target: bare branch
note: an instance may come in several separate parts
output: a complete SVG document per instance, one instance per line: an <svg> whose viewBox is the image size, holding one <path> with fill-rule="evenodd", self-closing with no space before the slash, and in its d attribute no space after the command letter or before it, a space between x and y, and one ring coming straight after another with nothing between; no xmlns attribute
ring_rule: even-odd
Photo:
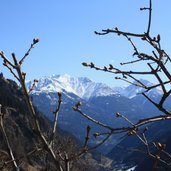
<svg viewBox="0 0 171 171"><path fill-rule="evenodd" d="M37 82L38 84L38 80L34 79L33 83L28 93L30 94L34 89L36 85Z"/></svg>
<svg viewBox="0 0 171 171"><path fill-rule="evenodd" d="M34 123L35 131L37 134L39 138L42 142L46 151L49 153L53 160L58 170L63 171L63 169L60 162L58 160L51 146L49 146L49 144L42 132L40 128L39 122L35 111L32 103L31 98L29 95L29 91L28 93L25 83L25 76L26 74L21 71L21 65L24 60L28 55L26 52L26 54L19 63L14 53L12 53L12 57L14 62L15 63L10 66L14 66L14 68L16 71L18 76L16 77L18 78L21 85L21 87L23 91L25 101L27 105L28 109L34 120ZM36 44L38 42L36 38L33 42L33 44ZM4 59L4 56L2 52L1 55ZM32 48L33 48L32 45L29 51L29 53Z"/></svg>
<svg viewBox="0 0 171 171"><path fill-rule="evenodd" d="M152 14L152 0L150 0L149 3L149 15L148 24L147 33L149 36L151 25L151 20L152 16L151 18Z"/></svg>
<svg viewBox="0 0 171 171"><path fill-rule="evenodd" d="M17 67L13 64L12 63L9 59L8 61L8 58L4 55L3 51L0 51L0 54L3 60L4 60L4 64L8 65L8 63L11 67L15 68Z"/></svg>
<svg viewBox="0 0 171 171"><path fill-rule="evenodd" d="M20 170L16 162L16 159L15 158L10 144L9 141L8 137L4 128L3 119L3 115L5 114L1 113L1 109L2 105L0 103L0 124L1 130L3 134L5 140L9 153L10 156L14 166L15 170L18 171Z"/></svg>
<svg viewBox="0 0 171 171"><path fill-rule="evenodd" d="M110 130L113 130L113 128L105 124L98 121L84 113L76 106L75 107L74 105L73 110L76 111L89 120L94 123L101 126Z"/></svg>
<svg viewBox="0 0 171 171"><path fill-rule="evenodd" d="M64 164L65 162L65 171L70 171L70 168L68 155L69 154L65 153Z"/></svg>
<svg viewBox="0 0 171 171"><path fill-rule="evenodd" d="M16 69L20 80L21 86L22 87L25 99L27 105L31 115L33 116L34 120L35 132L36 130L37 134L43 143L45 147L45 148L47 151L51 156L53 160L56 165L57 168L61 171L63 171L63 169L60 163L56 157L54 152L52 148L49 145L49 144L44 136L41 131L38 119L37 118L35 111L33 107L31 99L27 91L27 89L25 83L25 79L23 77L20 67L20 65L18 65L18 67ZM14 61L17 65L18 63L16 59L16 62L14 57Z"/></svg>
<svg viewBox="0 0 171 171"><path fill-rule="evenodd" d="M89 140L90 139L89 136L91 128L90 126L87 126L87 131L85 139L84 148L86 148Z"/></svg>
<svg viewBox="0 0 171 171"><path fill-rule="evenodd" d="M144 93L141 94L148 99L153 105L157 107L157 109L158 109L167 115L171 115L171 112L168 111L159 104L155 102Z"/></svg>
<svg viewBox="0 0 171 171"><path fill-rule="evenodd" d="M113 70L112 70L107 69L106 71L106 69L94 66L91 65L91 62L90 64L83 62L82 65L88 67L93 68L100 71L104 71L115 74L124 74L139 75L152 75L153 73L151 71L149 72L133 71L123 71L117 68L113 68Z"/></svg>
<svg viewBox="0 0 171 171"><path fill-rule="evenodd" d="M116 29L110 29L102 30L102 33L95 31L94 33L98 35L105 35L111 33L115 33L119 35L124 35L125 37L125 35L129 36L138 37L142 37L140 38L144 37L144 34L138 34L127 32L121 31L117 29L119 28L114 28Z"/></svg>
<svg viewBox="0 0 171 171"><path fill-rule="evenodd" d="M164 94L166 93L166 89L163 82L157 72L152 66L152 65L148 63L148 65L151 69L158 81L160 86L161 86Z"/></svg>
<svg viewBox="0 0 171 171"><path fill-rule="evenodd" d="M32 49L33 49L35 44L36 44L40 41L39 40L38 38L34 38L33 41L33 42L28 50L25 54L23 58L19 61L20 66L21 65L25 59L30 53Z"/></svg>
<svg viewBox="0 0 171 171"><path fill-rule="evenodd" d="M54 111L55 118L54 116L54 121L53 130L51 136L49 145L52 146L53 141L55 136L57 124L57 121L60 108L62 100L62 95L59 91L58 93L58 99L59 97L58 102L58 104L55 113Z"/></svg>

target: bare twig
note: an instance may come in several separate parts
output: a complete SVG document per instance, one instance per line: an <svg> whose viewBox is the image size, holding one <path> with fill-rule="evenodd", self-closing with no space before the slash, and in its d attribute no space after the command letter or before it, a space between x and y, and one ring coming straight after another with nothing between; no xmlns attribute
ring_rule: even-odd
<svg viewBox="0 0 171 171"><path fill-rule="evenodd" d="M36 85L36 83L39 81L35 79L34 79L33 83L28 93L30 94L34 89Z"/></svg>
<svg viewBox="0 0 171 171"><path fill-rule="evenodd" d="M148 24L147 33L149 36L151 25L151 20L152 16L151 18L152 14L152 0L150 0L149 3L149 15Z"/></svg>
<svg viewBox="0 0 171 171"><path fill-rule="evenodd" d="M1 130L3 134L5 140L9 153L10 156L14 166L15 170L18 171L20 170L17 163L16 164L16 160L13 153L12 148L9 141L8 137L4 128L3 119L3 115L5 114L1 113L1 109L2 105L0 103L0 124Z"/></svg>
<svg viewBox="0 0 171 171"><path fill-rule="evenodd" d="M89 140L90 139L89 136L91 128L90 126L87 126L87 131L84 144L84 148L86 148Z"/></svg>
<svg viewBox="0 0 171 171"><path fill-rule="evenodd" d="M51 136L49 145L52 146L52 145L56 131L57 123L58 116L61 104L62 100L61 96L62 98L62 95L59 91L58 96L59 100L58 98L58 104L55 112L53 113L55 114L53 128Z"/></svg>
<svg viewBox="0 0 171 171"><path fill-rule="evenodd" d="M28 55L29 55L31 51L31 50L35 47L33 46L39 42L39 39L37 38L35 38L34 37L33 42L28 50L23 57L19 62L20 66Z"/></svg>
<svg viewBox="0 0 171 171"><path fill-rule="evenodd" d="M113 128L103 123L96 120L88 115L84 113L76 106L75 107L74 105L73 110L76 111L89 120L94 123L101 126L110 130L113 130Z"/></svg>
<svg viewBox="0 0 171 171"><path fill-rule="evenodd" d="M35 111L32 102L30 95L29 97L29 92L27 90L25 82L25 78L26 74L21 71L21 65L26 57L30 54L29 53L36 43L38 43L38 39L33 39L33 44L32 42L31 46L28 51L24 56L18 63L18 61L14 53L12 53L12 56L14 64L8 60L2 52L0 54L2 58L6 61L15 69L18 76L16 77L18 78L21 85L21 86L24 96L25 101L27 105L28 109L34 120L34 123L35 131L37 134L39 138L42 142L46 151L49 153L53 160L58 170L63 171L63 169L60 162L57 158L51 146L49 146L49 144L47 140L43 134L40 128L39 122Z"/></svg>

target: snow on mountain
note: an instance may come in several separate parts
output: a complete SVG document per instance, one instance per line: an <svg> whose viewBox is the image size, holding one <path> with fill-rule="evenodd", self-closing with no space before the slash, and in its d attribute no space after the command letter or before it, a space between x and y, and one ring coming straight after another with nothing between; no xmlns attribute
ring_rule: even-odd
<svg viewBox="0 0 171 171"><path fill-rule="evenodd" d="M97 83L90 80L89 78L85 77L80 77L76 78L66 74L63 75L54 75L46 77L40 78L37 85L32 93L36 94L54 92L62 92L68 95L68 93L72 93L83 99L90 99L91 97L102 96L107 96L119 94L126 97L131 99L132 98L136 97L139 93L141 93L146 90L142 88L134 85L130 85L125 87L116 87L112 88L107 85L103 83ZM154 88L156 89L149 90L148 95L153 98L158 97L162 93L160 89ZM152 83L146 80L139 80L144 84L148 86L154 85ZM32 84L32 81L28 81L30 82L27 82L27 87L30 88Z"/></svg>
<svg viewBox="0 0 171 171"><path fill-rule="evenodd" d="M129 86L118 89L118 92L122 95L131 99L132 98L133 98L139 94L145 91L145 89L144 88L133 85L129 85ZM151 96L150 97L154 98L159 96L160 94L161 96L162 91L159 89L156 88L151 90L147 93ZM146 80L140 79L140 80L144 85L148 86L152 86L154 84Z"/></svg>
<svg viewBox="0 0 171 171"><path fill-rule="evenodd" d="M101 83L96 83L85 77L81 77L75 78L67 74L63 74L65 75L53 75L48 77L44 77L39 79L37 84L33 92L31 93L41 94L39 93L45 92L43 93L56 92L65 92L72 93L82 98L87 99L88 99L95 96L106 96L116 94L116 91L111 88L105 84ZM28 81L30 82L27 82L27 87L30 88L32 84L32 81Z"/></svg>
<svg viewBox="0 0 171 171"><path fill-rule="evenodd" d="M113 113L120 112L122 113L132 121L134 122L138 120L139 118L143 118L148 115L149 116L156 112L150 112L150 114L144 110L148 107L149 112L149 105L145 103L142 107L142 102L144 101L144 97L136 96L136 93L141 91L142 89L138 87L132 85L125 87L118 87L112 88L102 83L96 83L85 77L81 77L75 78L65 74L63 75L54 75L47 77L40 78L35 88L32 92L33 101L38 110L45 114L51 121L53 118L52 112L56 107L57 102L58 98L57 97L56 92L62 92L62 105L60 110L59 121L59 126L64 130L68 131L81 140L85 140L85 134L84 136L86 126L91 124L84 118L73 111L72 108L78 101L82 101L84 105L82 106L82 110L84 111L94 118L109 125L116 126L121 126L126 123L122 120L119 121L114 118ZM105 132L100 128L92 126L93 130L97 129L96 132ZM26 83L29 90L32 86L32 81ZM158 92L154 89L153 95ZM117 140L112 139L112 143ZM135 99L128 99L134 97L135 95ZM151 84L149 81L145 83Z"/></svg>

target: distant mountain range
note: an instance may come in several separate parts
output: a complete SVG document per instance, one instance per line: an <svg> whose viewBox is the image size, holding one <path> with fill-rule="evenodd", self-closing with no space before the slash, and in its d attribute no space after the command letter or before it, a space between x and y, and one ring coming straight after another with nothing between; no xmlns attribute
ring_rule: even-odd
<svg viewBox="0 0 171 171"><path fill-rule="evenodd" d="M138 94L143 91L143 89L132 85L125 87L111 87L103 83L96 83L85 77L74 78L66 74L64 75L53 75L48 77L44 77L39 79L37 85L31 94L33 98L33 102L42 113L51 120L53 120L53 114L52 114L55 109L57 102L57 92L62 92L62 105L59 116L59 120L58 125L63 129L71 133L82 141L84 141L85 137L87 124L92 127L92 137L94 132L104 132L104 129L98 126L93 124L79 114L72 110L72 108L78 101L82 102L81 110L87 114L98 120L111 126L116 127L121 126L129 124L121 119L115 118L115 113L119 112L130 119L133 123L147 116L153 116L159 113L151 103L141 95ZM149 96L156 100L160 98L162 92L158 89L154 89L148 92ZM116 144L120 141L121 136L117 136L112 138L108 145L109 150ZM28 81L27 84L28 89L30 89L32 85L33 81ZM145 80L141 80L147 85L153 84ZM92 143L97 142L92 138Z"/></svg>
<svg viewBox="0 0 171 171"><path fill-rule="evenodd" d="M67 93L72 93L79 97L83 99L88 99L95 96L105 96L114 94L118 93L115 90L106 85L102 83L96 83L85 77L81 77L77 78L72 77L67 74L63 74L65 75L53 75L49 77L44 77L39 79L38 82L38 83L34 91L33 90L34 95L35 93L38 94L44 92L44 93L55 92L62 92L66 94ZM28 87L30 87L32 83L32 81L30 81L27 83Z"/></svg>
<svg viewBox="0 0 171 171"><path fill-rule="evenodd" d="M55 92L72 93L83 99L90 99L91 97L104 96L116 95L118 94L126 97L130 99L136 96L143 91L143 88L132 85L130 85L126 87L111 87L103 83L98 83L94 82L88 78L86 77L82 77L74 78L67 74L63 74L65 75L54 75L47 77L45 77L38 79L38 83L36 87L33 92L33 94L38 94L44 92L44 93ZM153 89L150 93L157 96L161 94L161 90L157 89ZM152 83L146 80L139 80L141 81L146 85L152 85ZM30 88L33 82L32 81L28 81L27 83L27 87Z"/></svg>
<svg viewBox="0 0 171 171"><path fill-rule="evenodd" d="M3 114L3 120L1 120L0 139L0 166L1 170L7 171L16 170L12 165L12 163L8 163L11 159L7 146L7 142L2 129L2 123L11 148L13 152L17 162L20 170L27 170L31 171L36 170L46 170L55 171L57 170L51 157L47 157L47 153L43 150L43 146L41 142L37 133L33 127L34 120L30 113L26 104L24 98L22 91L15 81L10 80L4 78L2 73L0 73L0 97L1 111ZM112 160L98 153L94 150L93 152L89 152L82 157L72 163L72 170L77 171L83 170L96 171L112 171ZM57 151L65 150L69 156L79 152L79 148L82 146L79 141L70 134L58 128L58 130L55 134L55 141L54 146ZM52 129L52 123L37 110L35 110L40 126L41 132L46 135L47 140L49 140L48 136ZM41 148L42 147L41 151L37 150L38 146Z"/></svg>

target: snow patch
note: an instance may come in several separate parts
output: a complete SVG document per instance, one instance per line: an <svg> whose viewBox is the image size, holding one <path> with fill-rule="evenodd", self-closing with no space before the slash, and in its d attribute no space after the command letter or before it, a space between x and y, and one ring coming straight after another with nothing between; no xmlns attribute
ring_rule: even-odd
<svg viewBox="0 0 171 171"><path fill-rule="evenodd" d="M39 79L37 84L32 94L38 94L44 92L44 93L55 92L67 92L72 93L84 99L88 99L95 96L107 96L111 95L116 94L116 91L111 88L105 84L101 83L96 83L85 77L81 77L75 78L67 74L63 74L65 75L53 75L49 77L44 77ZM27 88L31 87L32 83L32 81L27 82Z"/></svg>

